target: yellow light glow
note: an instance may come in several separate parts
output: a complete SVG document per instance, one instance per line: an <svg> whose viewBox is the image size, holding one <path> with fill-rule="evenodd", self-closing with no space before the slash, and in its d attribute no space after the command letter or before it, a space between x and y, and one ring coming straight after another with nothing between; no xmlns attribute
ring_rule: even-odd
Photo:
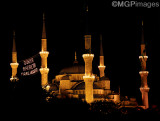
<svg viewBox="0 0 160 121"><path fill-rule="evenodd" d="M49 54L49 52L47 51L43 51L39 52L39 54Z"/></svg>
<svg viewBox="0 0 160 121"><path fill-rule="evenodd" d="M14 65L18 66L20 64L18 63L10 63L10 65Z"/></svg>
<svg viewBox="0 0 160 121"><path fill-rule="evenodd" d="M49 68L40 68L40 71L49 71Z"/></svg>
<svg viewBox="0 0 160 121"><path fill-rule="evenodd" d="M144 58L148 58L148 56L139 56L139 59Z"/></svg>
<svg viewBox="0 0 160 121"><path fill-rule="evenodd" d="M144 89L148 90L151 88L147 87L140 87L140 89L143 89L146 90Z"/></svg>
<svg viewBox="0 0 160 121"><path fill-rule="evenodd" d="M150 72L146 71L140 71L139 74L148 74Z"/></svg>
<svg viewBox="0 0 160 121"><path fill-rule="evenodd" d="M47 90L45 91L49 91L50 87L48 84L45 89Z"/></svg>
<svg viewBox="0 0 160 121"><path fill-rule="evenodd" d="M14 78L12 77L10 78L11 82Z"/></svg>
<svg viewBox="0 0 160 121"><path fill-rule="evenodd" d="M95 79L95 76L94 75L88 76L84 75L86 76L83 76L83 78L90 78Z"/></svg>
<svg viewBox="0 0 160 121"><path fill-rule="evenodd" d="M107 66L98 66L98 68L105 68Z"/></svg>
<svg viewBox="0 0 160 121"><path fill-rule="evenodd" d="M88 56L94 57L94 54L83 54L82 57L90 57Z"/></svg>

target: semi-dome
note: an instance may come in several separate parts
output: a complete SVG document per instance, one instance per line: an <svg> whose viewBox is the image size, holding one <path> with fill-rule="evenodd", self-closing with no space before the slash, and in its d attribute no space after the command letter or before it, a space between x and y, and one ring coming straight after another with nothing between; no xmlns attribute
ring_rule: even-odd
<svg viewBox="0 0 160 121"><path fill-rule="evenodd" d="M50 84L49 87L50 85L50 90L55 91L59 90L59 89L58 85L54 84Z"/></svg>
<svg viewBox="0 0 160 121"><path fill-rule="evenodd" d="M85 72L85 67L81 65L73 65L73 66L65 68L60 71L60 74L84 74Z"/></svg>
<svg viewBox="0 0 160 121"><path fill-rule="evenodd" d="M85 88L85 82L82 82L80 83L74 87L73 86L73 90L84 90ZM93 89L101 89L99 86L94 83L93 84Z"/></svg>

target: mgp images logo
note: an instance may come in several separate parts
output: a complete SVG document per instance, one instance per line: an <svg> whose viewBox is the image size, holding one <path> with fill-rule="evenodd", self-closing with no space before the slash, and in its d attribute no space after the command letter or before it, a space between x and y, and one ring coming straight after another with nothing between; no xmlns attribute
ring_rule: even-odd
<svg viewBox="0 0 160 121"><path fill-rule="evenodd" d="M112 3L112 7L139 7L150 8L154 8L159 7L159 2L145 2L131 1L113 1Z"/></svg>

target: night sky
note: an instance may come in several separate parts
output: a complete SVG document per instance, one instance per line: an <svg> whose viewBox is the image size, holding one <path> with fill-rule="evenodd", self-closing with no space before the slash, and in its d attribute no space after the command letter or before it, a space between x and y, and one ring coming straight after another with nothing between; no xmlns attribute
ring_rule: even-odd
<svg viewBox="0 0 160 121"><path fill-rule="evenodd" d="M111 6L112 1L104 0L98 0L96 1L89 1L88 4L89 11L88 20L89 31L92 36L92 51L95 55L93 62L93 72L99 75L98 64L99 66L99 49L100 43L99 39L101 33L103 38L103 45L105 62L106 68L105 72L107 77L111 80L111 89L118 93L118 87L120 86L122 96L128 95L130 97L136 97L138 101L141 100L141 94L139 89L141 82L139 73L140 69L139 54L140 56L141 30L142 19L144 22L144 37L146 44L148 58L147 65L147 70L149 71L148 82L150 89L149 95L152 103L157 102L160 98L156 95L159 95L159 73L160 63L158 58L159 54L159 46L158 42L160 41L160 19L159 8L115 8ZM47 35L49 56L48 59L48 68L50 68L49 77L50 82L59 72L59 71L65 67L72 66L74 59L74 53L76 50L79 64L84 65L82 55L84 52L84 40L86 21L85 7L86 5L84 0L68 1L59 1L61 0L50 3L35 3L37 4L29 3L21 3L21 5L16 3L4 4L5 8L2 17L5 28L3 28L5 45L6 56L7 68L5 79L3 80L8 82L11 75L11 69L10 64L11 60L12 40L12 34L14 29L16 33L16 44L18 56L18 61L28 58L39 53L41 49L42 19L42 15L45 11L46 19L46 29ZM40 73L31 77L27 77L29 83L33 83L35 79L40 79Z"/></svg>

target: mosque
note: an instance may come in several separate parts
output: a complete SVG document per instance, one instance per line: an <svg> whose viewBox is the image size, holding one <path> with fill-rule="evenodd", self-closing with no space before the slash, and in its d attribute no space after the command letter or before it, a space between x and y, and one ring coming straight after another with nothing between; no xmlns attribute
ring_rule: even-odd
<svg viewBox="0 0 160 121"><path fill-rule="evenodd" d="M57 94L57 97L62 98L64 97L77 98L81 99L87 102L87 103L91 103L95 101L102 101L104 100L109 101L113 101L116 103L120 103L126 105L138 106L137 105L136 99L132 99L125 101L121 102L120 95L120 91L116 93L110 89L110 81L108 77L106 77L104 72L105 68L103 51L102 36L100 38L100 49L99 62L99 66L96 68L99 68L99 77L98 75L93 73L92 68L92 62L94 58L94 55L91 50L91 35L89 34L84 35L85 47L85 52L82 56L84 60L85 64L86 65L79 65L75 51L75 58L73 66L65 68L64 68L60 71L58 75L57 74L50 84L49 82L48 84L48 77L49 69L47 66L47 58L49 54L47 50L47 40L45 26L45 17L43 14L43 26L41 44L41 50L39 53L41 57L41 66L40 70L41 76L41 86L47 91L53 94ZM147 84L147 77L149 72L146 69L146 62L148 57L146 54L144 38L143 31L143 27L142 28L142 35L141 52L141 56L139 56L139 57L141 64L141 70L139 73L141 77L141 85L140 89L142 96L143 107L146 109L149 108L148 96L149 88ZM12 75L10 79L11 81L16 80L17 80L17 75L16 77L17 71L18 65L19 65L17 61L17 54L15 46L15 38L13 38L12 62L10 65L11 65L12 71ZM142 25L143 26L143 22Z"/></svg>
<svg viewBox="0 0 160 121"><path fill-rule="evenodd" d="M91 35L86 35L84 36L85 42L85 49L86 53L82 55L83 58L85 62L85 66L79 64L77 59L76 52L75 53L75 60L73 66L62 69L58 75L53 79L51 84L48 84L47 77L48 72L49 70L47 67L47 57L49 53L47 50L47 42L45 28L45 19L43 16L43 23L42 42L42 50L40 53L40 55L42 59L42 67L40 71L42 75L42 87L45 87L50 91L54 93L58 93L60 97L63 96L71 97L75 98L79 98L83 100L85 100L89 103L100 100L111 100L115 102L120 102L120 94L116 93L110 89L110 82L109 78L105 77L104 69L105 70L103 51L102 44L102 36L101 38L101 42L100 59L100 63L98 67L100 72L100 77L95 74L92 73L92 63L94 56L95 55L91 53Z"/></svg>
<svg viewBox="0 0 160 121"><path fill-rule="evenodd" d="M109 78L105 77L105 73L104 72L105 68L104 63L104 58L102 49L102 45L101 43L100 62L100 63L98 67L100 72L100 76L96 76L98 75L92 73L92 61L94 57L94 54L89 53L85 54L83 54L83 57L85 61L85 66L81 65L80 66L77 60L76 53L75 51L75 60L73 66L62 69L58 75L52 80L52 84L50 84L50 91L59 91L60 94L66 95L70 97L79 98L80 98L83 100L85 100L85 95L86 93L88 97L86 101L90 103L94 101L103 100L111 100L118 103L119 101L120 103L120 94L118 93L113 93L115 92L110 89L110 82ZM89 35L85 35L85 40L89 42L90 43L91 41L91 36ZM89 48L90 50L90 45L89 46L88 50Z"/></svg>

